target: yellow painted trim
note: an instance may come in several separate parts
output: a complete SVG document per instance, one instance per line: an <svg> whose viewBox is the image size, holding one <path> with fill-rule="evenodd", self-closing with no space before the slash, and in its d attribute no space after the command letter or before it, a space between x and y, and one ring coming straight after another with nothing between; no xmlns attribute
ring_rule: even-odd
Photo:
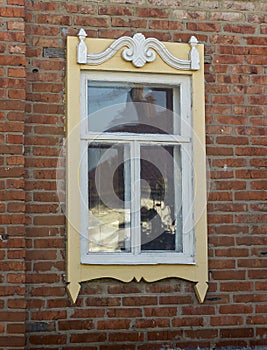
<svg viewBox="0 0 267 350"><path fill-rule="evenodd" d="M98 66L80 65L76 63L76 47L79 39L75 37L68 37L67 44L67 136L66 140L67 150L67 189L66 208L67 230L67 275L68 289L72 302L75 302L78 296L81 282L99 278L114 278L128 283L135 278L139 282L142 278L149 282L171 277L176 277L197 283L194 288L199 302L203 303L208 287L207 228L206 195L206 170L205 147L204 73L204 48L202 44L197 46L200 53L201 67L199 71L179 71L169 66L158 56L154 62L146 64L143 68L136 68L129 62L123 60L119 52L107 62ZM155 74L159 73L172 75L185 74L192 76L193 125L194 131L194 156L195 206L194 210L195 220L196 258L195 264L149 265L86 265L80 263L80 190L79 180L80 144L80 75L82 70L128 72L133 72L137 74L148 73ZM181 59L188 59L189 44L171 43L164 43L169 51ZM111 44L112 40L87 38L86 43L90 53L102 51Z"/></svg>

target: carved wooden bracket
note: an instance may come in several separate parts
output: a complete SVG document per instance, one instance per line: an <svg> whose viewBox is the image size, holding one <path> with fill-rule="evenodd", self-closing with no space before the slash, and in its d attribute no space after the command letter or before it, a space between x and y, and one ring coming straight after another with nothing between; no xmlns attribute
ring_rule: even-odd
<svg viewBox="0 0 267 350"><path fill-rule="evenodd" d="M191 48L189 52L189 60L183 60L173 56L162 42L155 38L145 38L143 34L139 33L133 35L133 37L123 36L113 42L110 46L100 53L88 53L88 50L85 41L84 41L87 35L83 28L78 32L79 42L77 49L77 63L91 65L99 65L109 60L122 48L126 47L122 52L122 58L126 61L132 62L133 65L137 68L143 67L146 63L153 62L156 58L156 52L165 63L174 68L180 70L200 70L200 62L199 53L196 47L198 43L197 39L193 36L189 39L189 44Z"/></svg>

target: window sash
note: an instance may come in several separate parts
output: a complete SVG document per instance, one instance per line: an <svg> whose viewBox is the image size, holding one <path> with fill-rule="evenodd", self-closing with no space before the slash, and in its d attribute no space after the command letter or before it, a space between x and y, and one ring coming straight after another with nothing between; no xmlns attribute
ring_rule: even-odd
<svg viewBox="0 0 267 350"><path fill-rule="evenodd" d="M81 74L81 127L80 131L81 137L81 172L80 176L81 194L81 263L86 264L169 264L177 263L188 264L194 263L194 244L195 246L193 223L193 170L192 166L193 162L191 114L191 84L189 76L180 76L174 81L173 77L163 76L156 76L152 77L127 74L122 76L119 74L109 72L109 74L90 72L90 74ZM159 145L181 145L182 196L182 207L183 227L182 232L183 248L183 252L171 251L141 251L141 240L140 215L134 215L131 218L131 252L112 253L99 252L88 253L88 179L87 175L88 163L88 158L86 154L89 144L94 142L109 143L119 142L131 144L130 150L132 162L131 167L131 179L138 179L140 172L140 144ZM180 89L180 94L179 98L181 123L180 128L180 134L142 134L119 132L107 133L92 132L88 131L87 94L88 79L98 81L104 78L108 81L112 82L121 81L130 81L139 82L143 84L160 82L172 86L179 83ZM137 213L140 209L140 188L138 188L134 201L132 201L131 213ZM188 166L188 157L190 161ZM176 95L173 100L177 99ZM184 217L186 220L184 224Z"/></svg>
<svg viewBox="0 0 267 350"><path fill-rule="evenodd" d="M192 155L192 146L190 143L186 144L174 143L165 143L164 146L169 145L180 145L182 182L181 188L182 192L182 216L183 220L182 229L182 242L183 252L171 251L161 251L157 250L151 251L141 251L141 220L140 216L141 202L140 186L135 187L131 186L131 198L135 198L131 202L131 226L130 230L131 252L88 252L88 227L89 223L88 218L88 161L87 152L90 141L84 139L81 143L81 154L83 154L81 162L81 257L81 262L89 264L121 264L130 263L151 264L160 263L164 264L181 263L193 263L194 259L194 240L193 217L193 195L192 191L193 175L193 168L187 165ZM127 142L131 145L130 150L131 167L130 174L131 182L140 180L140 147L144 145L162 145L162 143L139 142L135 140ZM180 232L176 232L176 240L179 239ZM110 140L103 143L112 144L115 142Z"/></svg>
<svg viewBox="0 0 267 350"><path fill-rule="evenodd" d="M192 139L192 133L191 129L192 125L191 100L191 77L186 75L171 76L159 74L152 76L145 74L140 75L131 73L119 73L110 72L106 74L102 72L82 72L81 77L81 86L80 103L81 107L80 124L80 129L81 139L87 139L91 137L108 137L110 139L116 135L120 135L121 138L134 137L151 137L152 139L157 135L158 138L164 140L164 137L172 137L178 140ZM179 86L179 96L177 96L177 90L174 88L173 100L174 98L173 109L174 115L179 116L180 120L180 132L175 134L148 134L120 133L116 132L112 133L104 132L93 132L88 129L88 81L104 81L112 83L113 82L125 82L145 84L159 84L172 87ZM174 129L179 129L179 128L175 127L175 119L174 121ZM175 101L179 101L176 104Z"/></svg>

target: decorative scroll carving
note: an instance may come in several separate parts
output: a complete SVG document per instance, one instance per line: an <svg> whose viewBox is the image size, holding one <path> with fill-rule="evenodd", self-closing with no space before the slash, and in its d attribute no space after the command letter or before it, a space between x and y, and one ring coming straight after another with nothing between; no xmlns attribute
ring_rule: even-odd
<svg viewBox="0 0 267 350"><path fill-rule="evenodd" d="M132 62L135 67L139 68L143 67L146 63L153 62L156 58L156 52L165 63L174 68L180 70L200 70L200 64L199 53L196 47L198 41L193 35L189 41L191 47L188 60L183 60L173 56L162 42L155 38L145 38L143 34L139 33L135 34L132 38L127 36L123 36L116 40L105 50L99 53L87 53L87 48L84 40L86 36L85 30L81 29L78 35L80 41L77 47L77 63L81 64L96 65L100 65L110 59L122 48L126 47L122 52L122 58L126 61Z"/></svg>

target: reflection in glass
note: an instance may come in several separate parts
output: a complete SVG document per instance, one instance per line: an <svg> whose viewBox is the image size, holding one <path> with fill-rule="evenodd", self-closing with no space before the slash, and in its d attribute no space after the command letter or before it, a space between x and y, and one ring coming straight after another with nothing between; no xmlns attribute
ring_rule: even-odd
<svg viewBox="0 0 267 350"><path fill-rule="evenodd" d="M89 122L88 120L89 131L123 132L140 133L151 133L168 134L179 133L179 124L173 113L174 108L173 103L173 94L175 90L178 97L179 87L166 87L158 85L146 85L142 86L131 83L120 83L94 82L88 81L88 106ZM176 113L179 113L179 101L176 107Z"/></svg>
<svg viewBox="0 0 267 350"><path fill-rule="evenodd" d="M181 190L181 176L180 153L180 146L165 146L156 145L152 146L141 146L141 216L141 250L162 250L182 252L182 232L181 211L182 207Z"/></svg>
<svg viewBox="0 0 267 350"><path fill-rule="evenodd" d="M130 252L130 175L129 150L129 146L122 144L93 144L88 147L88 161L89 167L88 171L89 189L88 197L89 213L89 225L88 229L89 243L89 252Z"/></svg>

